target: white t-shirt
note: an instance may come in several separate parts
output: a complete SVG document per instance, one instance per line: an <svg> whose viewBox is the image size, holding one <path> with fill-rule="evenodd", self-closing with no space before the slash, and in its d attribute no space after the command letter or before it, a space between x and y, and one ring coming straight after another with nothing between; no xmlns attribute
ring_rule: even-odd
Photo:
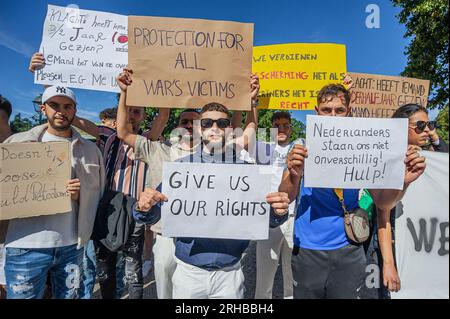
<svg viewBox="0 0 450 319"><path fill-rule="evenodd" d="M78 240L78 208L76 203L72 201L72 211L67 213L62 213L54 215L40 216L25 218L10 219L6 240L6 247L17 248L52 248L68 246L77 244ZM72 138L62 138L45 132L42 138L42 142L59 141L67 141L71 142ZM72 170L72 178L77 178L74 176L74 170Z"/></svg>
<svg viewBox="0 0 450 319"><path fill-rule="evenodd" d="M4 245L0 244L0 285L6 285L6 281L4 269L6 255L5 257L5 250Z"/></svg>
<svg viewBox="0 0 450 319"><path fill-rule="evenodd" d="M286 162L287 156L292 144L282 145L277 144L273 143L257 142L256 149L249 153L245 152L241 152L241 156L245 156L245 160L254 162L259 165L270 165L270 173L272 174L271 181L271 192L278 192L278 188L281 182L284 170L286 167ZM289 210L290 214L294 213L295 205L295 201L290 205Z"/></svg>

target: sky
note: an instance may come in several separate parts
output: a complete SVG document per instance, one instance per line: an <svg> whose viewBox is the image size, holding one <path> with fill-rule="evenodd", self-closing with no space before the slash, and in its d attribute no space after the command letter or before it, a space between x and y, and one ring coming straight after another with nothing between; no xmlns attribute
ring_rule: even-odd
<svg viewBox="0 0 450 319"><path fill-rule="evenodd" d="M48 4L63 6L75 4L81 9L95 10L127 15L135 15L223 20L254 23L254 46L262 45L297 42L304 43L337 43L346 45L347 63L347 71L391 75L400 75L407 63L404 51L410 40L404 38L405 27L399 23L396 17L400 10L392 5L390 0L343 0L339 1L331 0L251 0L201 1L193 0L185 1L177 0L155 1L130 0L124 1L98 0L94 1L32 0L2 0L0 14L0 69L3 73L0 77L0 94L10 100L14 109L14 114L19 112L25 117L33 116L34 112L32 101L42 90L41 86L33 83L33 75L27 70L31 55L39 49ZM117 102L115 93L75 89L78 102L78 115L98 122L98 112L105 108L115 106ZM367 28L365 22L368 15L365 8L371 4L376 4L380 9L380 28ZM303 122L308 111L294 111L293 116Z"/></svg>

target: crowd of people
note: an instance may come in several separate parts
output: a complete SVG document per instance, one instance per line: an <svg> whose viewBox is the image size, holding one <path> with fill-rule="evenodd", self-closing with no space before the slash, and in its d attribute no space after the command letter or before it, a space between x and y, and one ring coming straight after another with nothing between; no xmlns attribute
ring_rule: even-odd
<svg viewBox="0 0 450 319"><path fill-rule="evenodd" d="M249 88L252 97L251 110L246 112L244 124L242 112L232 112L224 105L212 101L198 109L186 109L179 115L177 128L171 139L163 139L162 134L170 115L170 109L160 108L150 127L144 128L145 108L127 105L127 90L133 80L133 70L126 69L116 78L121 91L117 107L100 112L101 126L77 116L77 98L69 87L47 86L42 95L41 110L48 122L25 132L13 134L9 125L12 107L8 100L0 96L0 143L68 141L70 145L72 175L67 184L67 192L71 195L72 210L66 213L0 221L0 242L4 265L0 265L0 293L2 298L15 299L52 297L59 299L93 298L95 283L99 284L101 297L105 299L121 298L126 289L130 299L143 299L144 278L153 268L158 299L196 298L201 299L240 299L244 297L244 277L241 264L242 257L249 245L249 240L202 238L168 238L161 233L161 206L168 199L162 191L164 162L184 162L271 165L271 192L265 199L271 206L269 239L256 242L256 299L271 299L275 275L281 259L284 298L357 298L365 276L367 243L375 240L381 251L384 287L389 291L398 291L401 286L395 263L392 241L393 208L400 201L410 184L416 181L426 168L425 160L419 150L448 151L447 144L436 134L436 123L429 120L426 108L415 104L404 105L395 112L394 118L409 118L408 147L405 157L404 190L366 190L344 189L340 194L334 189L304 187L302 177L308 150L303 139L292 135L292 121L290 112L278 111L273 114L271 123L276 132L275 142L254 142L258 125L259 78L249 74ZM351 117L350 99L351 79L344 84L328 84L318 94L316 111L319 116ZM372 217L374 235L365 243L355 243L347 235L344 228L344 209L363 207L362 199L369 200ZM36 52L29 63L31 73L45 66L43 54ZM98 143L93 143L80 136L80 129L94 137Z"/></svg>

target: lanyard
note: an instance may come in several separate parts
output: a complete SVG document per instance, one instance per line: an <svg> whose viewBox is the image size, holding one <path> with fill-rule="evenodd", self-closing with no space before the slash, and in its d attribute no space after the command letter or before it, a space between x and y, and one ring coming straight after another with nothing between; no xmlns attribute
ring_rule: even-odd
<svg viewBox="0 0 450 319"><path fill-rule="evenodd" d="M334 192L338 198L344 212L344 214L348 214L349 213L346 208L344 200L343 191L344 190L340 188L336 188L335 187Z"/></svg>

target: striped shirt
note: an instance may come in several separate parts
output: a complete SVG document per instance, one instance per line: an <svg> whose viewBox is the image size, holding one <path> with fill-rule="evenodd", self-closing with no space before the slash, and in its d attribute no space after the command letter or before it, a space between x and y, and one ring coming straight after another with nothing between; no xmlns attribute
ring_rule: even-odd
<svg viewBox="0 0 450 319"><path fill-rule="evenodd" d="M113 133L107 140L105 144L104 153L106 176L106 188L112 190L119 191L134 198L138 199L145 188L145 183L147 175L148 164L136 159L133 150L133 148L127 145L117 137L117 133ZM139 132L140 136L143 132Z"/></svg>

